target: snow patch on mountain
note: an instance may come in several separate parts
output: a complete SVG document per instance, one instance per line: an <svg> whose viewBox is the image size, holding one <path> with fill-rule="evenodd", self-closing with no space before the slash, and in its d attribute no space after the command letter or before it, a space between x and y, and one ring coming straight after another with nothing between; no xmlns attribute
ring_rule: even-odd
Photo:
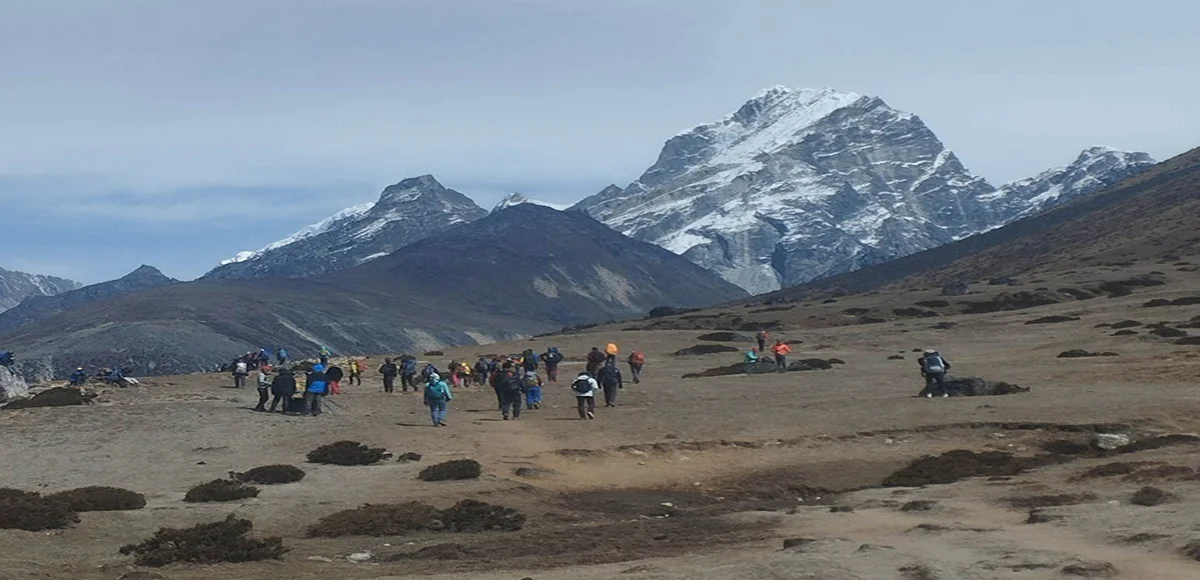
<svg viewBox="0 0 1200 580"><path fill-rule="evenodd" d="M501 210L518 205L529 204L547 207L561 211L568 209L571 204L559 204L546 202L529 198L519 193L511 193L505 197L492 208L491 214Z"/></svg>
<svg viewBox="0 0 1200 580"><path fill-rule="evenodd" d="M341 223L361 216L374 207L377 202L366 202L342 210L320 221L302 228L290 235L280 240L268 244L258 251L244 251L237 253L234 257L221 261L219 265L224 265L245 262L255 258L262 254L323 233L335 228Z"/></svg>

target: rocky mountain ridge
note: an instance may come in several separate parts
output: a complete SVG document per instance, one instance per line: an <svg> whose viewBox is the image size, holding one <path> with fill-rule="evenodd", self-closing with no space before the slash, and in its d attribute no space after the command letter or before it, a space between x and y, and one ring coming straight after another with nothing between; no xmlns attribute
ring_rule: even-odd
<svg viewBox="0 0 1200 580"><path fill-rule="evenodd" d="M0 312L13 308L27 298L35 296L49 296L76 289L82 286L77 282L52 276L32 274L0 268Z"/></svg>
<svg viewBox="0 0 1200 580"><path fill-rule="evenodd" d="M917 116L891 108L881 99L827 88L794 90L776 86L760 93L724 119L695 127L668 140L656 163L626 188L610 186L574 206L623 233L679 253L753 293L766 292L894 259L982 232L1113 183L1153 164L1148 155L1089 148L1074 164L998 189L968 170Z"/></svg>
<svg viewBox="0 0 1200 580"><path fill-rule="evenodd" d="M144 290L177 283L179 281L166 276L154 267L143 265L121 278L59 293L52 296L36 296L28 298L20 304L0 314L0 332L12 329L41 320L82 305Z"/></svg>

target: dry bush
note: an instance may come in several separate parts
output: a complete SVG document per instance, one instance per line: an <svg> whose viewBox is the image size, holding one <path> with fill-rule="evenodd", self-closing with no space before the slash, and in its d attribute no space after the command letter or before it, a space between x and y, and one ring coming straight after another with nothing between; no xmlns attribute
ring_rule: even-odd
<svg viewBox="0 0 1200 580"><path fill-rule="evenodd" d="M189 490L185 496L183 501L196 503L203 502L226 502L256 497L259 493L259 489L255 487L246 485L239 481L218 479L198 485Z"/></svg>
<svg viewBox="0 0 1200 580"><path fill-rule="evenodd" d="M418 479L425 481L435 481L458 480L477 479L482 473L482 467L478 462L470 459L459 459L437 464L423 469L418 475Z"/></svg>
<svg viewBox="0 0 1200 580"><path fill-rule="evenodd" d="M124 555L135 555L135 564L142 566L159 567L178 562L209 564L225 562L243 562L278 559L287 551L279 537L266 538L259 540L246 537L253 527L252 521L237 518L231 514L224 521L202 524L183 529L161 528L150 538L140 543L122 547L119 552Z"/></svg>
<svg viewBox="0 0 1200 580"><path fill-rule="evenodd" d="M459 533L477 533L487 531L518 531L524 526L527 517L513 509L471 500L464 500L445 510L438 510L430 505L417 502L409 502L401 504L367 504L355 509L335 513L325 517L308 528L308 537L371 536L377 537L402 535L420 531Z"/></svg>
<svg viewBox="0 0 1200 580"><path fill-rule="evenodd" d="M117 511L136 510L144 508L147 503L143 494L120 488L97 486L91 486L64 491L50 495L47 499L54 499L62 501L68 504L72 510L79 512L104 511Z"/></svg>
<svg viewBox="0 0 1200 580"><path fill-rule="evenodd" d="M345 466L368 465L376 463L389 456L383 448L370 448L358 442L352 441L339 441L317 448L307 454L307 460L313 463L328 464Z"/></svg>
<svg viewBox="0 0 1200 580"><path fill-rule="evenodd" d="M7 488L0 488L0 529L17 529L29 531L40 531L50 529L61 529L79 521L78 515L67 502L42 496L37 493Z"/></svg>
<svg viewBox="0 0 1200 580"><path fill-rule="evenodd" d="M292 483L302 480L306 475L304 471L299 468L289 465L269 465L253 468L244 473L230 473L231 479L235 481L251 484L268 485Z"/></svg>

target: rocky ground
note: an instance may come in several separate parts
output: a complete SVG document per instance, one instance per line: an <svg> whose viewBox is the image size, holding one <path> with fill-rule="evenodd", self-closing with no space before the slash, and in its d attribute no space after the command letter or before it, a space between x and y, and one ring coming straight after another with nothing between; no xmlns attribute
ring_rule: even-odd
<svg viewBox="0 0 1200 580"><path fill-rule="evenodd" d="M567 384L547 387L546 406L515 421L501 421L491 389L462 389L451 407L447 428L432 429L417 395L383 393L375 373L337 398L331 412L316 419L252 413L255 391L230 389L228 377L214 374L148 378L138 387L106 391L92 405L1 411L0 486L46 493L89 485L119 486L145 494L148 505L138 511L88 512L67 529L36 532L0 529L0 578L115 579L135 569L119 547L148 539L159 527L186 527L235 515L254 521L253 537L280 536L289 551L278 561L208 565L175 565L149 570L171 579L260 578L384 579L423 575L451 579L851 579L1070 578L1184 579L1200 577L1200 564L1184 548L1199 539L1200 443L1183 435L1200 431L1200 348L1183 340L1195 334L1194 273L1149 264L1142 270L1087 271L974 289L978 294L944 298L935 291L885 293L774 307L757 305L630 323L526 342L448 350L434 362L555 345L571 356L562 374L570 375L587 348L611 341L649 355L645 382L625 388L616 409L599 409L596 421L577 420ZM306 528L334 512L370 505L421 501L443 510L466 498L514 508L527 516L522 530L467 533L427 530L388 536L307 537ZM683 379L683 375L738 363L740 352L676 356L699 343L746 347L746 342L699 340L715 328L728 329L734 317L744 324L775 324L773 337L793 341L794 358L841 359L827 370ZM920 399L915 348L939 347L959 373L1024 386L1031 391L999 396ZM1145 274L1152 268L1167 268L1164 285L1018 310L962 315L960 301L1000 303L1017 291L1052 292ZM182 501L194 485L267 464L294 464L308 473L300 482L261 487L259 496L221 504ZM306 463L305 454L324 443L352 439L396 454L380 464L350 467ZM484 475L476 480L431 482L416 479L423 467L464 457L482 462ZM1090 445L1098 433L1127 434L1134 445L1106 452ZM959 450L990 454L955 454L904 469L922 457ZM1058 357L1071 349L1117 355ZM405 451L422 454L421 461L397 462Z"/></svg>

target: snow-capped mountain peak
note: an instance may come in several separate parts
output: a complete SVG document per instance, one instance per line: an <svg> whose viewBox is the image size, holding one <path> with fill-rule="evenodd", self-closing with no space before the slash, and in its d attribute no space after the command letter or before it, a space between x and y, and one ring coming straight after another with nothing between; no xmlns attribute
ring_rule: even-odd
<svg viewBox="0 0 1200 580"><path fill-rule="evenodd" d="M1105 146L1092 146L1082 151L1071 164L1049 169L1033 177L1017 180L1003 185L992 194L983 196L982 200L993 205L999 225L1061 205L1081 196L1100 190L1147 169L1156 163L1149 154L1138 152L1128 152Z"/></svg>
<svg viewBox="0 0 1200 580"><path fill-rule="evenodd" d="M522 194L514 192L506 196L494 206L490 213L493 213L511 207L524 204L529 204L547 207L561 211L571 207L565 204L556 204L532 199L527 197Z"/></svg>
<svg viewBox="0 0 1200 580"><path fill-rule="evenodd" d="M243 252L221 264L205 276L215 278L283 277L302 277L342 270L385 255L458 223L479 219L488 213L464 195L444 187L431 174L406 179L384 189L376 202L355 205L309 226L256 252Z"/></svg>
<svg viewBox="0 0 1200 580"><path fill-rule="evenodd" d="M626 188L609 187L574 206L619 231L679 253L755 294L910 254L990 229L1041 207L1052 199L1064 200L1085 188L1088 192L1144 167L1150 157L1102 148L1089 148L1070 166L1055 171L1057 190L1018 194L997 190L982 178L971 173L916 115L890 108L882 99L829 88L795 89L779 86L763 90L726 117L677 134L666 142L656 163Z"/></svg>

